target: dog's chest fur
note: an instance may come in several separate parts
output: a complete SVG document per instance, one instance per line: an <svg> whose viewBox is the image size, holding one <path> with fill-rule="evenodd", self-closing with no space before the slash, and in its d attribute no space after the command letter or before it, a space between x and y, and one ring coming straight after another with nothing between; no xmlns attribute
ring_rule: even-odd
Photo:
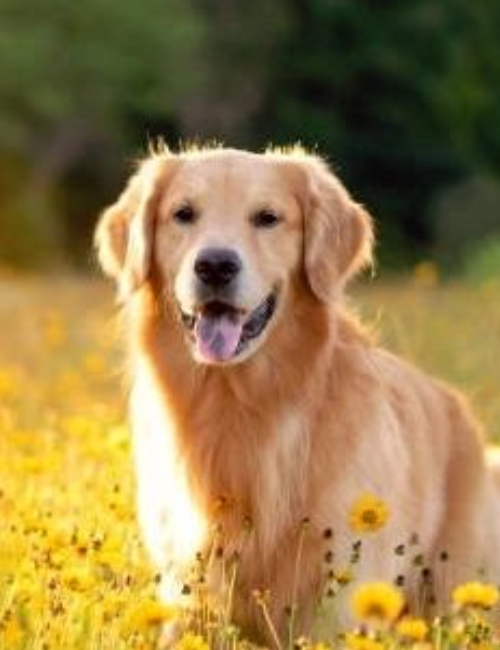
<svg viewBox="0 0 500 650"><path fill-rule="evenodd" d="M298 354L287 354L290 361L286 371L264 355L261 362L250 371L244 368L229 371L197 367L189 357L172 316L166 313L160 319L150 318L139 323L138 337L142 348L134 362L132 408L135 446L139 477L138 484L142 524L147 537L152 537L158 547L158 538L172 535L181 539L178 544L182 557L210 534L210 528L220 520L229 538L236 540L250 520L261 556L273 552L287 530L307 514L308 467L311 441L310 431L315 415L307 411L308 391L321 391L322 385L308 386L304 372L305 364L313 365L314 354L309 348L307 361ZM175 528L171 522L181 522L186 518L197 525L184 526L192 535L192 542L186 541L186 532ZM162 509L163 533L147 534ZM162 503L155 516L148 514L152 508L147 499ZM290 324L290 339L294 337L294 325Z"/></svg>
<svg viewBox="0 0 500 650"><path fill-rule="evenodd" d="M284 532L305 515L306 500L304 476L309 458L309 436L296 409L281 410L272 418L237 401L234 395L226 395L224 411L215 415L212 411L214 390L230 391L227 386L199 386L193 395L190 407L181 418L172 411L167 398L156 391L150 368L145 365L137 370L132 398L132 409L135 452L138 472L139 501L142 523L155 558L165 552L177 560L192 557L193 550L204 546L215 525L219 523L229 544L237 546L243 531L250 525L256 545L262 550L274 550ZM140 413L134 414L134 402L140 405ZM175 537L181 538L183 543L175 544ZM152 503L156 503L155 512L150 512Z"/></svg>

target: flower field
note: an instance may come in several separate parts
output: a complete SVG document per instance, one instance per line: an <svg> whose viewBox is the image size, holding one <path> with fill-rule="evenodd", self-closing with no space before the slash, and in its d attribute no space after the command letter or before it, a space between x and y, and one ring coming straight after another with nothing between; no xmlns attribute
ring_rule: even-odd
<svg viewBox="0 0 500 650"><path fill-rule="evenodd" d="M110 287L82 278L17 278L6 276L0 283L0 650L152 650L159 623L173 614L154 600L156 577L142 550L134 512L134 490L126 416L126 403L116 315ZM387 346L466 390L492 439L500 433L500 286L443 286L414 278L407 281L358 289L355 305ZM363 632L354 630L337 645L355 650L378 650L400 646L426 648L498 647L494 631L482 617L482 610L495 606L499 595L494 585L466 584L453 596L460 611L447 624L401 618L402 596L391 585L366 585L354 604ZM358 532L382 526L390 513L374 496L363 496L351 516ZM200 629L194 629L178 643L179 650L216 650L220 647ZM224 642L229 649L244 646L235 637ZM306 640L299 640L301 647L314 647ZM313 645L318 650L327 648L326 642Z"/></svg>

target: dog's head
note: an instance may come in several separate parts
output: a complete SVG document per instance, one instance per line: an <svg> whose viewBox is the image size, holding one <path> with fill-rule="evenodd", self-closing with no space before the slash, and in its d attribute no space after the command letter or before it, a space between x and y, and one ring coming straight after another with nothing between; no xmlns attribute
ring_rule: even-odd
<svg viewBox="0 0 500 650"><path fill-rule="evenodd" d="M371 222L366 212L352 200L342 184L317 157L295 152L258 154L221 149L176 154L164 153L152 156L144 162L116 203L105 211L97 228L96 241L101 265L108 274L116 278L124 301L147 281L154 267L161 280L166 297L178 312L195 360L202 363L225 364L241 362L256 352L280 320L286 328L286 318L304 290L326 306L337 298L347 280L370 259L372 240Z"/></svg>

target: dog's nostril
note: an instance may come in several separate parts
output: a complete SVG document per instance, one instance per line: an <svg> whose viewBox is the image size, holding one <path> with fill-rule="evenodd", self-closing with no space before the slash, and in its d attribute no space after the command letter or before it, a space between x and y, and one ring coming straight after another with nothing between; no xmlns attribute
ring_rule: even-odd
<svg viewBox="0 0 500 650"><path fill-rule="evenodd" d="M195 272L199 279L206 284L214 286L221 286L227 284L234 279L241 269L241 262L237 254L231 250L221 249L207 249L199 254L195 262L194 267Z"/></svg>
<svg viewBox="0 0 500 650"><path fill-rule="evenodd" d="M238 273L239 269L239 265L235 261L227 260L221 262L218 267L218 271L222 277L226 278L230 278Z"/></svg>
<svg viewBox="0 0 500 650"><path fill-rule="evenodd" d="M212 270L212 266L211 263L203 260L197 260L195 264L195 271L198 276L202 278L210 277L209 276Z"/></svg>

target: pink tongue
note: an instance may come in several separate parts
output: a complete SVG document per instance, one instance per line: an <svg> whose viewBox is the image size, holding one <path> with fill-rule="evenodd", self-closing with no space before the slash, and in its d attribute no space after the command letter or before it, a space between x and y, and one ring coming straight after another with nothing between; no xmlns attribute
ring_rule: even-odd
<svg viewBox="0 0 500 650"><path fill-rule="evenodd" d="M198 353L206 360L212 362L221 362L226 361L233 356L237 348L241 335L243 325L242 318L234 314L224 314L216 315L201 314L198 319L195 328L195 336Z"/></svg>

